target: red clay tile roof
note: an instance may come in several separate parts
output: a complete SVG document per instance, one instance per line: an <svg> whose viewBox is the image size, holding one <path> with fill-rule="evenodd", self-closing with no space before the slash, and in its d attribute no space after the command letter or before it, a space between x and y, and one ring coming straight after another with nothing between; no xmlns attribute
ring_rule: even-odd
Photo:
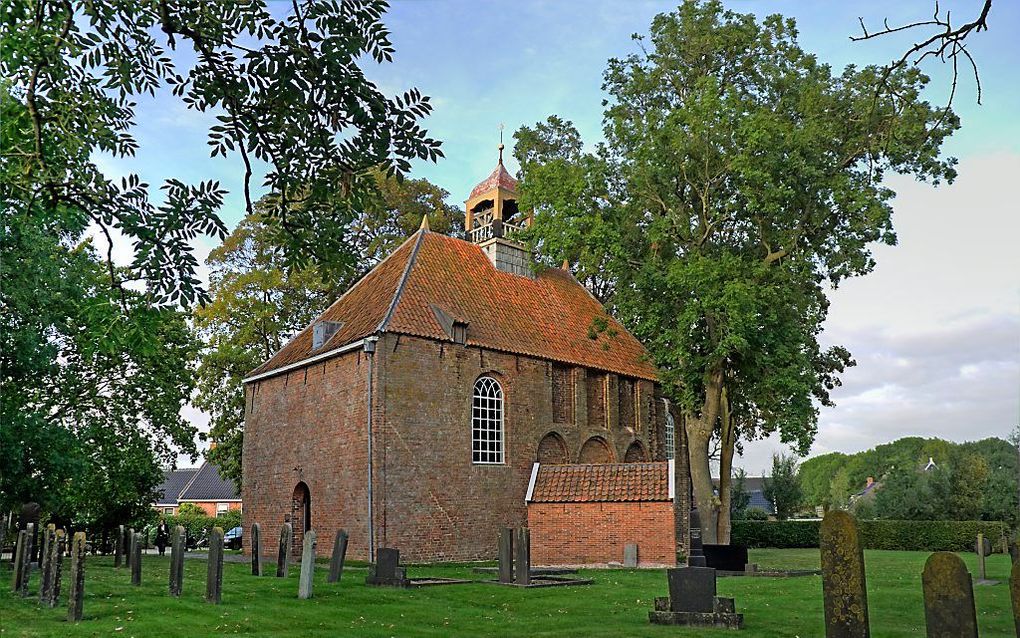
<svg viewBox="0 0 1020 638"><path fill-rule="evenodd" d="M309 326L268 361L251 374L269 372L379 332L391 332L447 341L452 339L438 322L433 304L449 317L468 323L467 344L592 368L633 377L656 380L656 371L642 345L617 322L607 315L599 302L566 271L553 268L542 271L533 279L497 270L478 245L432 232L420 230L322 314L320 320L343 322L339 331L322 347L313 353ZM588 330L597 317L608 321L608 329L592 340Z"/></svg>
<svg viewBox="0 0 1020 638"><path fill-rule="evenodd" d="M645 462L641 463L628 463L565 465L544 464L539 466L530 502L616 502L669 501L669 462Z"/></svg>
<svg viewBox="0 0 1020 638"><path fill-rule="evenodd" d="M511 191L516 191L517 184L517 180L508 173L501 161L491 174L484 180L474 187L470 194L469 199L492 190L498 186Z"/></svg>

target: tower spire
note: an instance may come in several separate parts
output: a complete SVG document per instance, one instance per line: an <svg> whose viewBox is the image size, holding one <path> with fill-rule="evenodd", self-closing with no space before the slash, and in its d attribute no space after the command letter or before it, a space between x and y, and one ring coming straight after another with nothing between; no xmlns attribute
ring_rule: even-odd
<svg viewBox="0 0 1020 638"><path fill-rule="evenodd" d="M499 127L499 133L500 139L498 147L499 156L498 161L499 165L503 165L503 152L504 148L503 139L503 134L504 124L500 122Z"/></svg>

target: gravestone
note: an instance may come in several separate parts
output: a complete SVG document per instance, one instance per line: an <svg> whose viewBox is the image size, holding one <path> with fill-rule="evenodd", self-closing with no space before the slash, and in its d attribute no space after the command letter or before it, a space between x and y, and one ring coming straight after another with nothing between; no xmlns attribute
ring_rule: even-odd
<svg viewBox="0 0 1020 638"><path fill-rule="evenodd" d="M221 604L223 568L223 549L224 533L222 527L214 527L210 534L209 541L206 592L205 599L207 603Z"/></svg>
<svg viewBox="0 0 1020 638"><path fill-rule="evenodd" d="M992 554L992 545L990 540L983 535L983 533L978 533L975 545L975 550L978 560L978 578L976 584L981 585L996 585L1000 581L988 580L986 566L986 557Z"/></svg>
<svg viewBox="0 0 1020 638"><path fill-rule="evenodd" d="M70 558L71 562L70 581L68 601L68 621L74 622L82 620L85 576L85 556L86 542L84 532L76 532L73 538L71 554Z"/></svg>
<svg viewBox="0 0 1020 638"><path fill-rule="evenodd" d="M950 552L935 552L926 561L922 575L925 611L925 618L928 638L977 638L978 633L972 581L964 563L960 557Z"/></svg>
<svg viewBox="0 0 1020 638"><path fill-rule="evenodd" d="M134 553L133 549L134 537L135 535L134 528L128 528L126 540L127 550L125 557L125 566L130 568Z"/></svg>
<svg viewBox="0 0 1020 638"><path fill-rule="evenodd" d="M179 597L182 592L184 569L184 554L186 550L185 545L186 534L183 526L178 525L173 529L171 544L171 551L169 575L169 595Z"/></svg>
<svg viewBox="0 0 1020 638"><path fill-rule="evenodd" d="M499 578L499 582L507 584L512 583L514 579L513 564L513 537L514 531L510 528L502 528L498 537L498 555L499 565L498 570Z"/></svg>
<svg viewBox="0 0 1020 638"><path fill-rule="evenodd" d="M44 530L42 538L42 549L40 555L40 577L39 600L40 604L46 604L48 593L50 588L49 581L52 576L50 565L52 556L51 549L55 545L56 527L51 522Z"/></svg>
<svg viewBox="0 0 1020 638"><path fill-rule="evenodd" d="M251 561L251 573L255 576L262 576L261 553L261 529L259 523L252 523L251 530L251 539L250 543Z"/></svg>
<svg viewBox="0 0 1020 638"><path fill-rule="evenodd" d="M345 563L345 558L348 545L348 533L342 529L337 531L333 547L327 579L327 583L335 583L340 581Z"/></svg>
<svg viewBox="0 0 1020 638"><path fill-rule="evenodd" d="M650 622L658 624L737 629L743 629L743 615L735 613L735 606L733 598L723 598L716 596L716 572L715 568L699 567L682 567L667 569L669 597L656 597L654 610L648 613Z"/></svg>
<svg viewBox="0 0 1020 638"><path fill-rule="evenodd" d="M409 584L405 568L399 565L399 550L392 548L381 548L377 551L376 562L370 565L368 574L365 583L371 585L405 587Z"/></svg>
<svg viewBox="0 0 1020 638"><path fill-rule="evenodd" d="M132 536L131 551L131 562L130 566L131 576L131 584L135 586L140 586L141 582L142 562L141 558L142 554L142 542L141 533L135 531Z"/></svg>
<svg viewBox="0 0 1020 638"><path fill-rule="evenodd" d="M516 537L514 541L515 566L514 571L515 581L517 585L526 586L530 584L531 577L530 572L531 565L530 552L530 530L524 526L516 530Z"/></svg>
<svg viewBox="0 0 1020 638"><path fill-rule="evenodd" d="M124 525L119 525L116 532L114 552L114 568L122 568L123 556L125 549L125 529Z"/></svg>
<svg viewBox="0 0 1020 638"><path fill-rule="evenodd" d="M702 533L700 519L700 515L697 508L693 508L690 513L690 550L688 560L688 566L693 567L707 567L707 562L703 550Z"/></svg>
<svg viewBox="0 0 1020 638"><path fill-rule="evenodd" d="M638 546L636 543L629 543L625 545L624 550L623 566L626 568L637 568L639 563Z"/></svg>
<svg viewBox="0 0 1020 638"><path fill-rule="evenodd" d="M27 532L24 530L18 530L12 573L12 582L11 586L12 592L16 593L20 591L21 587L21 579L24 573L23 564L26 559Z"/></svg>
<svg viewBox="0 0 1020 638"><path fill-rule="evenodd" d="M1013 562L1010 577L1010 589L1013 617L1017 637L1020 638L1020 562Z"/></svg>
<svg viewBox="0 0 1020 638"><path fill-rule="evenodd" d="M25 530L26 534L25 540L23 557L20 568L21 575L19 581L19 594L23 597L29 596L29 584L31 576L32 566L32 556L34 555L35 523L28 523Z"/></svg>
<svg viewBox="0 0 1020 638"><path fill-rule="evenodd" d="M870 634L865 571L863 551L855 519L845 511L834 510L827 513L822 522L820 532L820 545L826 638L868 638Z"/></svg>
<svg viewBox="0 0 1020 638"><path fill-rule="evenodd" d="M48 575L41 599L42 603L52 608L58 605L61 587L63 554L65 549L66 535L63 529L56 529L51 543L48 564Z"/></svg>
<svg viewBox="0 0 1020 638"><path fill-rule="evenodd" d="M26 546L29 550L27 554L29 563L38 560L38 546L37 537L39 530L39 525L41 514L41 507L39 503L34 502L30 502L22 505L18 528L29 530L31 536L30 543Z"/></svg>
<svg viewBox="0 0 1020 638"><path fill-rule="evenodd" d="M310 599L313 595L314 572L315 568L316 540L316 534L314 530L307 530L304 534L301 564L299 578L299 588L298 595L299 599Z"/></svg>
<svg viewBox="0 0 1020 638"><path fill-rule="evenodd" d="M291 523L284 523L281 529L279 541L276 575L278 577L288 577L288 564L291 548L293 530Z"/></svg>
<svg viewBox="0 0 1020 638"><path fill-rule="evenodd" d="M1020 544L1016 541L1010 541L1008 549L1012 564L1015 564L1020 561Z"/></svg>

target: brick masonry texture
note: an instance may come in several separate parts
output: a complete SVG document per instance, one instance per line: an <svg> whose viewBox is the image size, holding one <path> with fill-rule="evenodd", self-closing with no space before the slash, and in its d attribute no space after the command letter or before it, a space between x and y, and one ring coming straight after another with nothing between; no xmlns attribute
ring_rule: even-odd
<svg viewBox="0 0 1020 638"><path fill-rule="evenodd" d="M539 566L568 565L603 565L613 562L622 563L626 543L637 543L639 547L639 567L674 566L676 562L676 545L673 533L674 519L672 502L658 502L531 503L528 508L528 522L531 532L532 564Z"/></svg>

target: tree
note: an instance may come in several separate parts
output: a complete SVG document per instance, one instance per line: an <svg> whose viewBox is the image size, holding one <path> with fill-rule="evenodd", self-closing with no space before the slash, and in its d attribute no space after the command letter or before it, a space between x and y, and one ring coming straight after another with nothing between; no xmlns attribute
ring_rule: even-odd
<svg viewBox="0 0 1020 638"><path fill-rule="evenodd" d="M797 473L797 457L789 454L773 454L771 474L763 478L763 496L772 503L776 511L776 515L779 520L786 520L799 509L802 501L802 493Z"/></svg>
<svg viewBox="0 0 1020 638"><path fill-rule="evenodd" d="M830 508L843 509L847 508L850 502L850 498L854 493L854 487L857 483L851 483L850 474L846 467L841 467L833 476L829 484L829 492L826 496L825 502Z"/></svg>
<svg viewBox="0 0 1020 638"><path fill-rule="evenodd" d="M291 338L419 227L423 216L428 214L432 230L454 234L462 225L463 212L445 202L449 192L423 179L398 179L375 169L376 191L345 231L357 253L347 270L332 269L327 277L314 264L300 269L288 268L285 252L262 211L275 206L272 196L256 202L254 215L247 216L209 257L211 302L195 311L196 326L206 344L198 371L199 387L194 404L211 416L208 438L216 444L205 455L220 468L221 474L241 487L244 405L243 379L259 365L267 360Z"/></svg>
<svg viewBox="0 0 1020 638"><path fill-rule="evenodd" d="M647 344L667 388L683 412L695 499L701 511L704 542L713 543L729 534L729 471L738 440L776 433L803 454L813 440L819 406L833 405L828 394L852 359L845 347L822 348L817 339L828 310L825 289L873 268L872 243L895 244L890 203L894 193L881 182L889 170L937 182L954 178L954 160L939 158L941 142L959 126L950 109L935 109L919 97L928 79L915 69L894 69L885 80L893 90L875 95L882 68L849 66L837 75L797 45L795 22L774 15L762 20L724 10L719 2L686 1L673 13L657 15L639 53L610 61L603 82L609 96L604 116L605 143L585 153L573 125L558 118L517 131L515 153L521 164L521 205L537 211L528 238L550 266L569 259L582 282L603 282L597 293L635 335ZM720 441L720 496L716 498L710 472L709 445L714 436Z"/></svg>
<svg viewBox="0 0 1020 638"><path fill-rule="evenodd" d="M738 468L734 473L733 481L730 488L732 492L730 499L731 517L734 520L740 520L745 518L750 500L750 494L746 489L746 471L742 468Z"/></svg>
<svg viewBox="0 0 1020 638"><path fill-rule="evenodd" d="M808 459L801 463L798 472L799 477L804 494L804 503L809 506L822 506L826 508L833 504L832 498L833 492L833 482L849 458L848 455L837 452L833 452ZM846 481L846 472L842 473Z"/></svg>

